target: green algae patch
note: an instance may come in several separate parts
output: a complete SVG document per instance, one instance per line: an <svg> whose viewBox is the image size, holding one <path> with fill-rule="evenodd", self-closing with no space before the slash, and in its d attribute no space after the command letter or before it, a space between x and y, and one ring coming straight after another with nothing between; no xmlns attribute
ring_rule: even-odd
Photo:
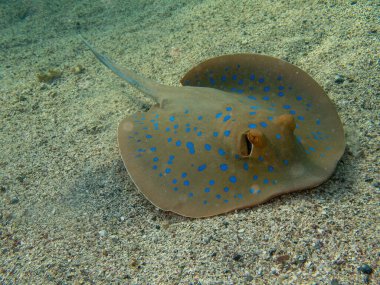
<svg viewBox="0 0 380 285"><path fill-rule="evenodd" d="M58 70L54 69L49 69L48 71L43 73L39 73L37 74L37 78L39 82L50 83L58 79L62 76L62 72Z"/></svg>

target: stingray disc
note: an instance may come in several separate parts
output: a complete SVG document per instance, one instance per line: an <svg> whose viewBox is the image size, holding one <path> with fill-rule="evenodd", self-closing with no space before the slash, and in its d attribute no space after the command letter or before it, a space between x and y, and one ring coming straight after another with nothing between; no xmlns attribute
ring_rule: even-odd
<svg viewBox="0 0 380 285"><path fill-rule="evenodd" d="M315 187L330 177L343 153L345 146L343 129L335 107L319 85L307 74L297 67L282 60L267 56L252 54L239 54L217 57L203 62L188 72L181 81L186 87L166 87L159 91L157 97L163 99L163 103L152 108L147 112L128 116L119 124L118 137L120 151L127 170L140 191L157 207L189 217L205 217L259 204L275 196L285 193Z"/></svg>

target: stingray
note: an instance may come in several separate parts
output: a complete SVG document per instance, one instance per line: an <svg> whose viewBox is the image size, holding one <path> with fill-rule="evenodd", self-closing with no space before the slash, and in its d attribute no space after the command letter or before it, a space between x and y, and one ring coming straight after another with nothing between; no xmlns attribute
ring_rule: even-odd
<svg viewBox="0 0 380 285"><path fill-rule="evenodd" d="M93 48L90 43L82 39L99 61L131 85L154 99L156 103L147 111L129 115L120 122L118 129L118 144L125 167L136 186L148 200L160 209L189 217L206 217L260 204L274 197L282 194L315 187L327 180L332 174L344 151L345 145L343 128L335 107L318 83L305 72L293 65L280 59L260 54L236 54L219 56L205 61L190 70L181 80L182 86L174 87L162 85L119 66Z"/></svg>

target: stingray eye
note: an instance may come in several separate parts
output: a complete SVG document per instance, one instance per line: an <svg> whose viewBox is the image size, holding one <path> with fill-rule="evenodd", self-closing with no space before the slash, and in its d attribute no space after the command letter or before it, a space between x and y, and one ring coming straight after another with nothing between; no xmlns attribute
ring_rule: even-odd
<svg viewBox="0 0 380 285"><path fill-rule="evenodd" d="M295 120L293 116L289 114L284 114L279 116L275 119L275 123L282 126L283 128L288 130L291 132L293 132L295 129L296 125Z"/></svg>
<svg viewBox="0 0 380 285"><path fill-rule="evenodd" d="M249 131L243 134L240 140L240 152L241 156L245 157L250 156L254 148L261 148L265 146L266 144L266 140L264 135L261 131L255 130L249 130Z"/></svg>

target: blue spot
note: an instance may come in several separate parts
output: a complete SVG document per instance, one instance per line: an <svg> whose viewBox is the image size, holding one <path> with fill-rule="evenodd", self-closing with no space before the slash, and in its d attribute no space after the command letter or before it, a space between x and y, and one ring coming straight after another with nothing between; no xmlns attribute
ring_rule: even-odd
<svg viewBox="0 0 380 285"><path fill-rule="evenodd" d="M281 139L281 134L277 134L275 135L277 139Z"/></svg>
<svg viewBox="0 0 380 285"><path fill-rule="evenodd" d="M173 129L178 129L178 124L177 124L173 126L175 128Z"/></svg>
<svg viewBox="0 0 380 285"><path fill-rule="evenodd" d="M216 117L216 119L220 118L222 115L222 113L217 113L215 117Z"/></svg>
<svg viewBox="0 0 380 285"><path fill-rule="evenodd" d="M291 106L289 105L283 105L283 108L286 109L291 109Z"/></svg>
<svg viewBox="0 0 380 285"><path fill-rule="evenodd" d="M265 101L271 100L270 99L270 97L269 96L265 96L261 98Z"/></svg>
<svg viewBox="0 0 380 285"><path fill-rule="evenodd" d="M240 199L244 198L243 197L243 195L239 193L238 195L237 193L237 198Z"/></svg>
<svg viewBox="0 0 380 285"><path fill-rule="evenodd" d="M177 147L181 146L181 144L182 144L180 140L177 140L176 143L175 143Z"/></svg>
<svg viewBox="0 0 380 285"><path fill-rule="evenodd" d="M249 112L250 115L256 115L258 113L256 112Z"/></svg>
<svg viewBox="0 0 380 285"><path fill-rule="evenodd" d="M173 189L174 191L178 191L178 187L174 187Z"/></svg>
<svg viewBox="0 0 380 285"><path fill-rule="evenodd" d="M258 179L258 175L254 175L253 178L253 180L257 180Z"/></svg>
<svg viewBox="0 0 380 285"><path fill-rule="evenodd" d="M284 95L284 92L278 92L278 96L281 97L285 96Z"/></svg>
<svg viewBox="0 0 380 285"><path fill-rule="evenodd" d="M137 150L137 151L141 153L141 152L145 152L146 150L141 148Z"/></svg>
<svg viewBox="0 0 380 285"><path fill-rule="evenodd" d="M191 130L188 126L185 131L187 132L187 133L191 131Z"/></svg>
<svg viewBox="0 0 380 285"><path fill-rule="evenodd" d="M228 165L226 164L222 164L221 163L220 168L222 171L227 171L228 169Z"/></svg>
<svg viewBox="0 0 380 285"><path fill-rule="evenodd" d="M202 132L200 130L197 134L197 136L202 136Z"/></svg>
<svg viewBox="0 0 380 285"><path fill-rule="evenodd" d="M227 203L230 201L227 199L226 199L222 202Z"/></svg>
<svg viewBox="0 0 380 285"><path fill-rule="evenodd" d="M152 138L152 136L150 135L146 135L147 140L148 139Z"/></svg>
<svg viewBox="0 0 380 285"><path fill-rule="evenodd" d="M235 74L233 75L232 76L232 80L237 80L237 75Z"/></svg>
<svg viewBox="0 0 380 285"><path fill-rule="evenodd" d="M208 203L207 200L204 200L203 203L205 205Z"/></svg>
<svg viewBox="0 0 380 285"><path fill-rule="evenodd" d="M266 177L263 181L264 184L269 184L269 181Z"/></svg>
<svg viewBox="0 0 380 285"><path fill-rule="evenodd" d="M263 128L267 127L267 123L265 122L260 122L260 124Z"/></svg>
<svg viewBox="0 0 380 285"><path fill-rule="evenodd" d="M316 150L316 149L310 146L309 149L311 151L315 152Z"/></svg>
<svg viewBox="0 0 380 285"><path fill-rule="evenodd" d="M175 119L175 116L170 116L169 119L172 123Z"/></svg>
<svg viewBox="0 0 380 285"><path fill-rule="evenodd" d="M224 150L220 148L219 147L218 152L221 156L224 156L226 154Z"/></svg>
<svg viewBox="0 0 380 285"><path fill-rule="evenodd" d="M221 199L221 195L219 194L217 194L216 197L217 199Z"/></svg>
<svg viewBox="0 0 380 285"><path fill-rule="evenodd" d="M193 130L195 131L199 128L196 127L194 127Z"/></svg>
<svg viewBox="0 0 380 285"><path fill-rule="evenodd" d="M262 162L263 161L264 161L263 155L262 157L261 154L258 158L258 160Z"/></svg>
<svg viewBox="0 0 380 285"><path fill-rule="evenodd" d="M188 194L188 198L189 196L190 198L194 196L195 195L191 192L189 192Z"/></svg>
<svg viewBox="0 0 380 285"><path fill-rule="evenodd" d="M268 86L266 86L263 88L264 92L269 92L270 91L270 87Z"/></svg>
<svg viewBox="0 0 380 285"><path fill-rule="evenodd" d="M250 188L249 191L251 194L254 194L255 190L254 188Z"/></svg>
<svg viewBox="0 0 380 285"><path fill-rule="evenodd" d="M274 167L270 165L268 167L268 171L271 172L273 172L274 171Z"/></svg>
<svg viewBox="0 0 380 285"><path fill-rule="evenodd" d="M198 120L202 120L203 118L203 116L199 116L198 119Z"/></svg>
<svg viewBox="0 0 380 285"><path fill-rule="evenodd" d="M221 77L221 81L224 82L226 82L227 78L226 75L222 75Z"/></svg>
<svg viewBox="0 0 380 285"><path fill-rule="evenodd" d="M186 146L188 149L190 154L194 154L195 153L194 144L192 142L188 142L187 141Z"/></svg>
<svg viewBox="0 0 380 285"><path fill-rule="evenodd" d="M178 182L177 179L173 179L172 182L174 184L176 184Z"/></svg>
<svg viewBox="0 0 380 285"><path fill-rule="evenodd" d="M259 78L258 82L261 83L262 83L266 80L263 78Z"/></svg>
<svg viewBox="0 0 380 285"><path fill-rule="evenodd" d="M211 149L211 145L209 144L205 144L205 149L208 151L212 150Z"/></svg>
<svg viewBox="0 0 380 285"><path fill-rule="evenodd" d="M214 180L210 180L209 183L210 186L212 186L216 183L215 182Z"/></svg>
<svg viewBox="0 0 380 285"><path fill-rule="evenodd" d="M226 130L225 132L224 130L224 136L228 137L230 135L231 131L230 130Z"/></svg>
<svg viewBox="0 0 380 285"><path fill-rule="evenodd" d="M184 186L189 186L190 184L191 183L187 180L186 180L183 182Z"/></svg>
<svg viewBox="0 0 380 285"><path fill-rule="evenodd" d="M166 168L165 171L166 174L168 174L172 171L171 170L170 168Z"/></svg>
<svg viewBox="0 0 380 285"><path fill-rule="evenodd" d="M320 125L320 119L317 119L316 122L317 125Z"/></svg>
<svg viewBox="0 0 380 285"><path fill-rule="evenodd" d="M298 116L298 119L301 121L305 120L304 119L304 117L302 116Z"/></svg>
<svg viewBox="0 0 380 285"><path fill-rule="evenodd" d="M223 191L224 189L224 192L228 193L226 192L229 192L229 188L228 187L224 187Z"/></svg>
<svg viewBox="0 0 380 285"><path fill-rule="evenodd" d="M244 81L243 79L240 79L238 82L239 85L243 85Z"/></svg>
<svg viewBox="0 0 380 285"><path fill-rule="evenodd" d="M166 127L165 131L168 132L170 131L170 127Z"/></svg>
<svg viewBox="0 0 380 285"><path fill-rule="evenodd" d="M157 162L159 160L158 157L154 157L153 160L155 162Z"/></svg>
<svg viewBox="0 0 380 285"><path fill-rule="evenodd" d="M223 120L224 122L228 121L231 117L230 115L226 115Z"/></svg>
<svg viewBox="0 0 380 285"><path fill-rule="evenodd" d="M210 84L213 85L215 84L215 79L211 77L209 79Z"/></svg>
<svg viewBox="0 0 380 285"><path fill-rule="evenodd" d="M157 165L153 165L152 169L156 170L157 169Z"/></svg>
<svg viewBox="0 0 380 285"><path fill-rule="evenodd" d="M207 186L204 190L205 193L209 193L210 192L210 188L208 187Z"/></svg>
<svg viewBox="0 0 380 285"><path fill-rule="evenodd" d="M244 170L248 171L249 167L248 163L246 162L244 162L243 166Z"/></svg>
<svg viewBox="0 0 380 285"><path fill-rule="evenodd" d="M184 171L181 175L182 179L183 178L187 177L187 173L185 172Z"/></svg>
<svg viewBox="0 0 380 285"><path fill-rule="evenodd" d="M237 182L237 178L235 176L231 176L230 175L229 180L231 183L236 183Z"/></svg>
<svg viewBox="0 0 380 285"><path fill-rule="evenodd" d="M218 132L213 132L213 136L216 137L218 136Z"/></svg>
<svg viewBox="0 0 380 285"><path fill-rule="evenodd" d="M187 109L185 109L184 113L187 114L189 113L189 110Z"/></svg>
<svg viewBox="0 0 380 285"><path fill-rule="evenodd" d="M268 120L271 121L273 120L273 117L272 116L268 116Z"/></svg>
<svg viewBox="0 0 380 285"><path fill-rule="evenodd" d="M207 165L205 164L202 165L198 167L198 171L200 171L200 172L206 169Z"/></svg>
<svg viewBox="0 0 380 285"><path fill-rule="evenodd" d="M153 147L149 149L153 152L155 152L157 148L155 147Z"/></svg>
<svg viewBox="0 0 380 285"><path fill-rule="evenodd" d="M232 107L226 107L226 111L232 111Z"/></svg>
<svg viewBox="0 0 380 285"><path fill-rule="evenodd" d="M170 143L172 140L172 138L168 138L167 141Z"/></svg>
<svg viewBox="0 0 380 285"><path fill-rule="evenodd" d="M303 99L302 96L297 96L296 99L297 101L301 101Z"/></svg>
<svg viewBox="0 0 380 285"><path fill-rule="evenodd" d="M261 108L257 106L250 106L250 109L257 110Z"/></svg>
<svg viewBox="0 0 380 285"><path fill-rule="evenodd" d="M253 74L250 75L250 79L251 81L255 80L255 75Z"/></svg>
<svg viewBox="0 0 380 285"><path fill-rule="evenodd" d="M284 86L279 86L278 89L280 90L284 90Z"/></svg>
<svg viewBox="0 0 380 285"><path fill-rule="evenodd" d="M174 155L170 155L169 158L169 160L172 160L176 157Z"/></svg>
<svg viewBox="0 0 380 285"><path fill-rule="evenodd" d="M296 111L294 110L290 110L289 113L293 115L297 114L296 113Z"/></svg>

